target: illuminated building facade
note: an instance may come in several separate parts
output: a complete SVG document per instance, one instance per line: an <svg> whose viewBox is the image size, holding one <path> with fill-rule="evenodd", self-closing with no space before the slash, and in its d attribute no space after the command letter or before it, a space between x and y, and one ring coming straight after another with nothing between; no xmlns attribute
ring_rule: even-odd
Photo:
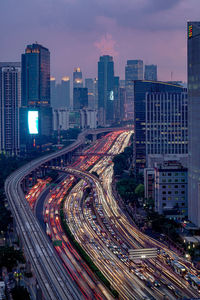
<svg viewBox="0 0 200 300"><path fill-rule="evenodd" d="M189 172L189 185L188 202L188 215L189 219L196 225L200 228L200 22L188 22L188 125L189 147L189 162L188 166Z"/></svg>
<svg viewBox="0 0 200 300"><path fill-rule="evenodd" d="M146 155L157 154L188 154L188 107L187 92L184 92L184 89L180 87L180 92L151 92L146 94Z"/></svg>
<svg viewBox="0 0 200 300"><path fill-rule="evenodd" d="M73 88L82 88L83 86L82 72L80 68L78 67L79 68L75 68L73 74Z"/></svg>
<svg viewBox="0 0 200 300"><path fill-rule="evenodd" d="M12 63L13 62L4 63L0 63L0 152L10 156L11 155L18 155L19 151L19 109L21 102L21 64L16 62Z"/></svg>
<svg viewBox="0 0 200 300"><path fill-rule="evenodd" d="M127 64L125 67L125 80L126 94L125 113L125 118L128 120L133 120L134 114L134 80L143 80L143 61L141 60L129 60L128 59Z"/></svg>
<svg viewBox="0 0 200 300"><path fill-rule="evenodd" d="M99 125L103 126L107 124L111 124L113 122L114 118L114 66L113 57L112 57L108 55L105 55L100 57L98 64L98 121Z"/></svg>
<svg viewBox="0 0 200 300"><path fill-rule="evenodd" d="M134 167L136 172L141 171L146 167L146 109L146 98L149 93L158 93L158 95L161 93L180 93L184 90L182 87L162 82L147 81L143 81L137 80L139 81L134 81L134 87L133 85L134 91L134 123L135 131L134 140L135 138L134 147ZM151 108L151 119L156 117L152 115L155 113ZM166 117L166 118L170 119L169 113ZM158 97L154 95L155 99ZM169 121L165 121L166 123Z"/></svg>
<svg viewBox="0 0 200 300"><path fill-rule="evenodd" d="M144 79L146 80L157 81L157 65L145 65Z"/></svg>
<svg viewBox="0 0 200 300"><path fill-rule="evenodd" d="M50 54L49 50L41 45L37 44L34 44L26 46L25 54L22 54L22 106L33 106L31 107L40 106L50 106Z"/></svg>

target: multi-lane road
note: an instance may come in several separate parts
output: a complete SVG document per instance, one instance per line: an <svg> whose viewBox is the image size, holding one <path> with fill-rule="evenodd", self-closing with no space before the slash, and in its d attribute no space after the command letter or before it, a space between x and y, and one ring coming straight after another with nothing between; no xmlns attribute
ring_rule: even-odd
<svg viewBox="0 0 200 300"><path fill-rule="evenodd" d="M109 134L96 142L82 154L77 159L71 166L51 167L58 171L67 173L62 182L47 195L43 211L43 215L46 226L47 232L56 247L52 247L51 242L39 225L32 208L46 185L47 181L39 181L33 189L24 197L21 187L21 182L25 175L34 169L50 160L57 157L56 152L45 158L37 160L12 174L6 181L5 189L28 256L31 262L46 299L112 299L112 296L86 265L72 246L63 231L60 220L59 211L61 202L67 193L69 194L65 201L64 210L67 224L75 238L109 281L114 289L118 291L121 299L173 299L194 298L199 296L199 292L188 283L188 274L196 275L196 270L182 258L161 243L147 236L138 230L134 223L129 220L116 201L112 188L113 171L112 156L121 152L130 142L131 131L120 130ZM147 247L159 248L161 252L156 260L140 261L133 262L129 259L128 250ZM177 274L168 262L177 260L185 269L184 274ZM71 146L70 151L83 142L84 134L75 144ZM72 189L72 183L75 184L75 178L82 178ZM86 198L84 191L89 187L90 193ZM98 173L99 178L90 173L94 172Z"/></svg>

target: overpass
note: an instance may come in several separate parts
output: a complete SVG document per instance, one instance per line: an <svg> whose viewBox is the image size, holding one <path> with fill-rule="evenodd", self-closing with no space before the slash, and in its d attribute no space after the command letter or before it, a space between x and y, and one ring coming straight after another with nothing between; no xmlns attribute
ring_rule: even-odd
<svg viewBox="0 0 200 300"><path fill-rule="evenodd" d="M13 216L16 222L17 227L17 231L20 237L24 247L25 256L30 262L33 268L39 285L46 300L74 300L83 299L83 296L75 283L65 269L57 256L51 243L41 228L26 199L22 187L24 182L29 174L42 167L53 165L60 165L68 159L74 150L82 151L86 136L90 134L96 134L119 130L122 128L113 129L105 128L106 129L88 130L81 133L76 141L69 146L64 148L61 150L36 159L30 162L14 172L5 180L5 192L12 211Z"/></svg>

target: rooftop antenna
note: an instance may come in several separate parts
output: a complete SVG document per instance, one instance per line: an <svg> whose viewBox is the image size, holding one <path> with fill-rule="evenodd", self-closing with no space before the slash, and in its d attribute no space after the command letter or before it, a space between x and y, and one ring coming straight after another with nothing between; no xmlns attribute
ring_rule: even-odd
<svg viewBox="0 0 200 300"><path fill-rule="evenodd" d="M173 72L171 70L171 82L173 77Z"/></svg>

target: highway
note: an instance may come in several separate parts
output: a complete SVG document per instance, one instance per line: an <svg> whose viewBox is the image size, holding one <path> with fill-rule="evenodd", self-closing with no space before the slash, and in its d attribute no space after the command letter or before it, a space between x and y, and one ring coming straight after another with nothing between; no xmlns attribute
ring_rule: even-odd
<svg viewBox="0 0 200 300"><path fill-rule="evenodd" d="M59 151L37 159L27 164L13 173L6 179L5 186L5 192L15 220L17 225L17 229L22 241L25 251L26 256L28 257L34 270L38 282L42 290L44 297L48 300L53 299L51 300L59 299L57 300L74 299L84 299L84 298L80 290L66 271L62 263L58 258L49 240L39 225L38 222L25 198L24 194L21 187L22 180L30 173L42 165L58 157L76 149L80 145L84 144L86 132L82 132L73 144Z"/></svg>
<svg viewBox="0 0 200 300"><path fill-rule="evenodd" d="M169 250L165 245L143 234L132 224L131 225L126 216L120 208L113 196L111 185L112 181L113 167L109 162L109 158L103 157L90 172L97 171L100 176L100 181L94 176L87 172L73 168L62 168L62 170L74 175L83 179L92 186L93 192L92 200L85 204L81 202L85 185L84 181L80 181L71 192L65 207L68 225L76 239L93 259L98 266L111 282L115 288L119 290L120 294L123 299L133 299L130 297L135 297L135 299L143 299L144 294L159 299L166 297L169 299L176 299L178 294L181 297L185 296L189 298L199 296L198 292L189 285L187 281L175 273L170 266L166 264L165 255L169 255L171 259L177 258L184 266L185 260L177 256L175 252ZM127 249L150 247L156 247L160 248L163 252L158 257L156 261L152 259L143 263L143 267L139 268L128 260ZM123 140L112 147L112 152L120 151L127 143ZM161 287L150 287L150 280L154 283L155 279L160 282ZM130 274L130 266L134 270L134 274ZM149 287L145 286L147 281L149 283ZM190 272L194 271L191 265ZM112 271L117 269L117 274ZM117 288L120 284L120 288Z"/></svg>

